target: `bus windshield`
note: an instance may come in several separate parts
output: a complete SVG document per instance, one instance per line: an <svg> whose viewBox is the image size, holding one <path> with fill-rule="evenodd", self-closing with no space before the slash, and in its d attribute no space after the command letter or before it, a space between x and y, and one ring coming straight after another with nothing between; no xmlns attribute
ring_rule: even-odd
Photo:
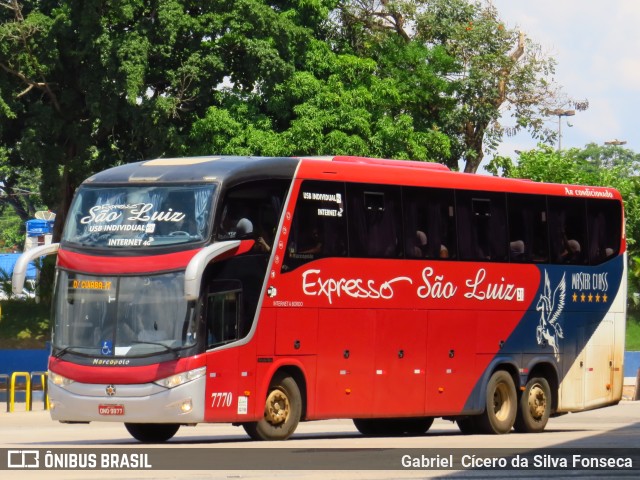
<svg viewBox="0 0 640 480"><path fill-rule="evenodd" d="M62 241L91 247L130 248L142 249L157 246L169 246L203 241L207 236L209 228L211 207L215 184L185 186L181 185L142 186L138 185L109 187L84 185L78 191L71 207Z"/></svg>
<svg viewBox="0 0 640 480"><path fill-rule="evenodd" d="M56 299L54 305L54 318L53 341L54 351L104 357L130 357L172 352L177 349L194 346L196 333L194 314L183 295L184 272L176 272L157 275L117 277L113 276L92 276L60 270L56 284Z"/></svg>

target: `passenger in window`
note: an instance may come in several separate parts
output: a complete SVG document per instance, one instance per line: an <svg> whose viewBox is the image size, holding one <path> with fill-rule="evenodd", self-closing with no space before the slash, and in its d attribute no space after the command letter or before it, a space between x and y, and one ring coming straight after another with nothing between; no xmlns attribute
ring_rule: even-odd
<svg viewBox="0 0 640 480"><path fill-rule="evenodd" d="M435 252L431 251L431 255L428 246L428 237L423 231L417 230L414 237L407 250L407 256L411 258L422 258L436 257L443 259L449 258L449 253L447 247L441 244L439 249Z"/></svg>
<svg viewBox="0 0 640 480"><path fill-rule="evenodd" d="M242 218L237 222L235 232L236 230L236 236L239 237L251 235L253 232L253 223L247 218Z"/></svg>
<svg viewBox="0 0 640 480"><path fill-rule="evenodd" d="M566 242L565 249L562 254L562 263L580 263L581 257L582 257L580 244L577 240L571 239Z"/></svg>
<svg viewBox="0 0 640 480"><path fill-rule="evenodd" d="M414 237L412 242L409 247L409 256L412 258L421 258L426 256L427 238L426 234L423 231L417 230Z"/></svg>
<svg viewBox="0 0 640 480"><path fill-rule="evenodd" d="M323 246L320 233L318 229L314 227L309 234L301 243L298 253L305 254L317 254L322 252Z"/></svg>
<svg viewBox="0 0 640 480"><path fill-rule="evenodd" d="M523 259L525 252L525 248L523 240L515 240L510 243L510 247L511 259L515 261L520 261Z"/></svg>

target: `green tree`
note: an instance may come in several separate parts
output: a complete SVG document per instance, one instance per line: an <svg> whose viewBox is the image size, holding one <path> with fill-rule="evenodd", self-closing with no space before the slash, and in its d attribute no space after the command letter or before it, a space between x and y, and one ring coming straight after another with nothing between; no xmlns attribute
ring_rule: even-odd
<svg viewBox="0 0 640 480"><path fill-rule="evenodd" d="M438 103L428 99L422 104L425 109L440 109L430 114L441 130L450 136L452 144L451 156L447 163L456 169L460 158L464 160L464 171L473 173L477 171L486 151L494 151L505 134L513 134L522 129L528 129L535 138L552 141L556 133L546 128L545 123L549 110L569 103L582 110L588 106L588 102L575 102L563 95L551 79L556 61L542 53L540 46L518 31L507 27L490 1L450 0L385 0L343 0L339 5L337 17L342 38L355 52L377 51L380 39L391 35L408 44L417 44L452 59L442 78L450 84L448 88L434 90L434 94L446 93L453 102ZM504 111L512 111L516 124L506 129L498 123Z"/></svg>
<svg viewBox="0 0 640 480"><path fill-rule="evenodd" d="M492 148L504 132L495 122L506 104L517 105L518 126L540 131L532 113L553 93L543 76L552 70L552 60L535 56L535 48L514 31L505 28L490 5L460 0L381 1L365 0L249 0L198 2L191 0L129 0L107 3L97 0L5 0L0 7L0 162L35 179L40 174L42 202L57 213L54 238L58 239L74 188L92 173L117 164L145 158L200 153L232 153L273 155L352 154L440 161L456 168L460 157L466 161L465 170L474 172L482 159L483 146ZM7 176L6 188L23 187Z"/></svg>
<svg viewBox="0 0 640 480"><path fill-rule="evenodd" d="M233 154L294 155L314 155L344 154L420 160L444 161L450 156L450 143L447 135L408 112L414 101L414 96L407 95L408 82L397 81L393 73L401 68L396 63L390 68L382 67L374 59L331 51L325 42L311 39L301 69L274 88L271 96L266 99L257 93L226 97L224 105L210 107L206 115L194 123L192 134L194 147L190 153L203 153L209 151ZM409 53L403 63L416 69L423 68L425 51ZM437 82L434 72L426 72L421 75Z"/></svg>
<svg viewBox="0 0 640 480"><path fill-rule="evenodd" d="M496 156L490 163L487 169L495 175L500 174L507 177L528 179L541 182L560 183L610 187L615 188L620 192L624 200L626 227L626 241L630 260L629 277L630 300L637 298L633 294L640 291L640 216L640 178L637 174L640 167L640 154L618 146L600 146L596 144L588 144L582 149L573 149L558 151L550 146L540 145L537 149L521 152L516 164L508 157Z"/></svg>
<svg viewBox="0 0 640 480"><path fill-rule="evenodd" d="M41 190L43 202L57 212L54 237L58 239L75 186L92 173L119 163L157 156L182 155L190 146L191 124L213 105L224 106L227 97L240 98L257 94L267 99L276 87L293 74L314 31L328 14L333 2L320 0L263 1L251 0L200 2L189 0L125 0L105 3L99 0L61 0L55 1L9 0L0 4L0 147L9 153L12 164L43 173Z"/></svg>
<svg viewBox="0 0 640 480"><path fill-rule="evenodd" d="M14 147L8 148L0 146L0 248L11 249L16 245L19 249L24 244L26 227L25 222L34 217L36 210L42 209L39 188L41 178L37 169L33 170L22 165Z"/></svg>

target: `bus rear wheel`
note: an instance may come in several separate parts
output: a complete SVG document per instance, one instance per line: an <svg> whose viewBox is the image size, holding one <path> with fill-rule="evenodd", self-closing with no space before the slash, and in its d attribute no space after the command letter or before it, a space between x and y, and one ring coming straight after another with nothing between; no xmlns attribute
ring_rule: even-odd
<svg viewBox="0 0 640 480"><path fill-rule="evenodd" d="M551 411L551 392L550 387L546 379L541 377L536 377L530 379L527 383L521 397L515 422L514 427L517 432L530 433L538 433L543 431L548 421Z"/></svg>
<svg viewBox="0 0 640 480"><path fill-rule="evenodd" d="M492 375L487 385L486 394L486 407L484 412L478 419L477 425L482 433L499 434L504 434L510 432L515 422L517 407L517 396L514 382L510 374L503 370L499 370Z"/></svg>
<svg viewBox="0 0 640 480"><path fill-rule="evenodd" d="M411 418L397 418L375 419L354 419L353 422L358 431L364 435L369 436L386 436L409 435L421 435L427 432L435 420L431 417L413 417Z"/></svg>
<svg viewBox="0 0 640 480"><path fill-rule="evenodd" d="M168 440L176 434L180 426L179 424L147 424L125 423L125 427L132 436L139 441L145 443L160 443Z"/></svg>
<svg viewBox="0 0 640 480"><path fill-rule="evenodd" d="M273 378L266 400L263 418L257 422L244 423L243 427L248 435L255 440L285 440L293 434L301 418L302 402L299 388L293 377L280 375Z"/></svg>

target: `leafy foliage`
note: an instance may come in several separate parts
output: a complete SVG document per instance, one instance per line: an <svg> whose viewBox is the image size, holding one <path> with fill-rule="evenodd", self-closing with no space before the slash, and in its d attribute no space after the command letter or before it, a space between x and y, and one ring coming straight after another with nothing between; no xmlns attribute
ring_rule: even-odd
<svg viewBox="0 0 640 480"><path fill-rule="evenodd" d="M245 97L261 98L261 108L277 86L290 77L300 64L307 44L334 2L300 0L269 2L254 0L195 2L187 0L124 1L107 3L96 0L71 0L50 2L12 0L0 9L0 147L13 166L20 165L42 173L41 199L57 213L54 237L58 238L74 188L90 174L116 164L144 158L184 154L189 149L191 124L214 106L226 108L229 99L238 103Z"/></svg>
<svg viewBox="0 0 640 480"><path fill-rule="evenodd" d="M345 154L421 160L446 160L450 153L448 137L436 128L416 125L415 117L405 112L413 100L407 96L395 81L375 74L379 67L373 59L333 53L322 41L310 40L309 48L303 60L307 68L296 72L287 80L276 86L267 104L262 96L253 94L226 97L223 107L211 106L205 116L194 123L192 131L193 147L189 153L204 153L213 151L230 154L297 155Z"/></svg>
<svg viewBox="0 0 640 480"><path fill-rule="evenodd" d="M435 71L441 83L430 82L418 83L412 94L423 111L409 110L415 120L428 111L428 118L451 139L451 155L446 164L457 169L459 159L464 159L464 171L475 173L487 151L494 151L505 134L513 134L522 129L527 129L537 138L548 141L554 139L555 133L545 128L544 120L553 109L571 102L575 108L586 108L589 104L573 102L562 94L551 78L555 67L554 60L543 53L539 45L517 30L508 28L490 2L462 0L375 1L371 0L340 1L337 20L341 40L360 56L367 55L379 60L382 51L376 45L383 44L391 37L396 39L395 56L402 56L403 52L421 49L430 52L429 65L436 65ZM512 112L516 124L506 129L498 121L506 110ZM409 87L415 85L398 69L397 83ZM433 62L436 57L447 61ZM408 69L409 78L415 71ZM398 46L404 41L405 48Z"/></svg>
<svg viewBox="0 0 640 480"><path fill-rule="evenodd" d="M0 329L0 348L44 348L46 341L50 340L50 310L47 304L41 303L37 303L33 300L5 300L1 302Z"/></svg>
<svg viewBox="0 0 640 480"><path fill-rule="evenodd" d="M461 0L379 1L369 0L247 0L208 2L173 0L103 2L98 0L9 0L0 9L0 178L6 187L32 190L21 183L25 178L42 179L39 186L42 202L57 213L53 237L58 239L74 188L87 176L111 166L144 158L202 153L231 153L261 155L321 154L352 154L440 161L456 168L461 157L468 172L477 169L486 148L493 149L505 131L496 123L504 106L513 105L520 127L542 131L534 116L555 93L546 79L554 64L515 31L506 28L490 4ZM11 205L24 220L33 212L34 198L23 197Z"/></svg>
<svg viewBox="0 0 640 480"><path fill-rule="evenodd" d="M495 175L500 173L505 176L515 178L524 178L542 182L575 184L616 188L624 199L626 227L626 239L630 262L628 282L630 300L637 300L640 289L640 226L640 178L638 174L640 167L640 155L619 146L599 146L595 144L589 144L583 149L555 150L548 146L539 145L538 149L520 153L517 164L507 157L494 157L487 169Z"/></svg>

